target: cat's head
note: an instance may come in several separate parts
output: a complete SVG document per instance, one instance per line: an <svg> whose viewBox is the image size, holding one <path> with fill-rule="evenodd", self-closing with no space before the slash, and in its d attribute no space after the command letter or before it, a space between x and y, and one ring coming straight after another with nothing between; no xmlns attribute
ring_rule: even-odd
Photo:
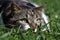
<svg viewBox="0 0 60 40"><path fill-rule="evenodd" d="M15 14L14 14L15 16L14 16L14 19L16 16L18 16L17 18L19 18L19 17L21 18L22 17L21 14L23 14L23 15L26 13L26 14L28 14L27 18L30 18L28 20L28 22L34 24L34 25L31 26L34 26L34 25L38 26L42 22L40 21L41 20L42 15L44 13L45 5L43 5L39 7L36 7L29 10L21 9L23 8L16 4L13 4L13 7L15 12ZM17 15L17 14L19 14ZM34 15L32 16L32 15ZM35 16L33 17L33 16ZM32 22L32 21L34 21ZM16 14L16 15L15 14ZM31 15L30 15L31 14ZM19 15L19 16L18 15ZM25 15L26 16L26 15ZM20 16L21 16L21 17ZM39 18L40 18L40 19ZM37 24L37 25L36 24Z"/></svg>

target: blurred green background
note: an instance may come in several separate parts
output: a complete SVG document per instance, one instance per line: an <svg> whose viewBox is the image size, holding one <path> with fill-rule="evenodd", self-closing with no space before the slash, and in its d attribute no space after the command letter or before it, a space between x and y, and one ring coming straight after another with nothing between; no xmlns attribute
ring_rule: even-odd
<svg viewBox="0 0 60 40"><path fill-rule="evenodd" d="M32 30L32 28L25 33L23 33L19 30L21 29L13 29L9 30L11 29L7 29L3 26L5 25L2 25L1 14L0 17L0 25L1 23L0 28L0 40L60 40L60 0L32 0L33 2L39 4L37 5L41 5L45 3L46 3L46 7L45 10L46 16L47 14L49 18L51 31L49 32L47 31L43 32L39 29L37 33L33 33Z"/></svg>

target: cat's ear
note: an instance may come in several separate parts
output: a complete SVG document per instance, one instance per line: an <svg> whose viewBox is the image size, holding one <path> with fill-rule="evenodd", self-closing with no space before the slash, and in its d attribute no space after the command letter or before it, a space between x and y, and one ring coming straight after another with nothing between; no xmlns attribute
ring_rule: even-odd
<svg viewBox="0 0 60 40"><path fill-rule="evenodd" d="M22 10L22 9L18 4L14 3L12 3L12 9L17 10Z"/></svg>
<svg viewBox="0 0 60 40"><path fill-rule="evenodd" d="M34 10L38 10L43 11L45 9L46 5L47 4L43 4L42 6L34 8Z"/></svg>

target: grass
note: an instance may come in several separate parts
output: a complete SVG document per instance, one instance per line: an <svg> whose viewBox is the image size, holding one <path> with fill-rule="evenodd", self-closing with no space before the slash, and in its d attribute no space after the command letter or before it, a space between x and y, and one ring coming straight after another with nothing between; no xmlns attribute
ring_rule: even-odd
<svg viewBox="0 0 60 40"><path fill-rule="evenodd" d="M38 32L37 33L33 33L32 30L33 29L29 29L26 33L22 33L20 29L10 29L12 30L7 29L2 25L0 25L0 40L60 40L60 16L59 18L60 14L60 0L38 0L40 1L35 0L33 1L40 5L41 4L47 3L45 4L47 4L45 10L46 15L50 16L49 17L51 30L49 33L48 31L42 32L42 31L38 29Z"/></svg>

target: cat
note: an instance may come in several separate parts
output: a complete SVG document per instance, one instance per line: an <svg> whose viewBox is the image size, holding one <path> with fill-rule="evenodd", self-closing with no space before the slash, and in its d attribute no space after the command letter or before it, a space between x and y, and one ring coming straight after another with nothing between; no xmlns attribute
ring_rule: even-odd
<svg viewBox="0 0 60 40"><path fill-rule="evenodd" d="M39 7L39 6L36 6L31 3L27 2L20 1L18 2L18 1L14 0L13 1L5 1L5 2L3 2L3 5L2 8L0 10L2 9L3 12L2 14L3 21L6 27L8 27L8 28L21 27L23 31L25 31L28 30L30 28L30 26L33 26L34 27L34 32L37 32L38 26L40 26L41 23L43 25L48 23L47 16L44 14L44 6L41 6ZM49 24L47 26L50 31ZM44 31L43 29L42 31ZM4 4L4 3L6 3ZM5 5L6 4L6 5ZM38 21L37 20L38 20ZM21 26L22 26L22 27Z"/></svg>
<svg viewBox="0 0 60 40"><path fill-rule="evenodd" d="M40 7L35 7L36 8L28 9L28 10L23 9L23 10L21 9L22 11L21 11L22 13L20 14L19 12L20 15L19 16L21 16L20 18L26 18L28 22L27 22L29 26L30 25L29 27L27 27L27 29L24 29L26 30L31 27L30 26L33 26L34 27L34 32L37 32L37 28L38 28L38 26L40 26L40 24L43 25L47 24L48 30L50 30L49 26L47 16L44 14L44 9L45 8L44 5L40 6ZM45 27L44 30L41 31L45 31L46 29ZM15 15L15 19L17 14ZM21 20L18 20L22 22ZM18 12L18 11L15 11ZM25 28L26 26L24 27ZM22 14L22 16L21 15ZM23 16L25 16L23 17ZM16 5L17 6L17 5ZM20 7L19 7L20 8ZM17 9L17 8L16 9ZM20 10L19 10L20 11ZM24 10L24 11L23 11ZM25 13L24 13L25 12ZM27 13L26 12L27 12ZM26 13L26 14L25 13ZM23 19L24 20L24 19ZM26 23L26 22L25 22Z"/></svg>

